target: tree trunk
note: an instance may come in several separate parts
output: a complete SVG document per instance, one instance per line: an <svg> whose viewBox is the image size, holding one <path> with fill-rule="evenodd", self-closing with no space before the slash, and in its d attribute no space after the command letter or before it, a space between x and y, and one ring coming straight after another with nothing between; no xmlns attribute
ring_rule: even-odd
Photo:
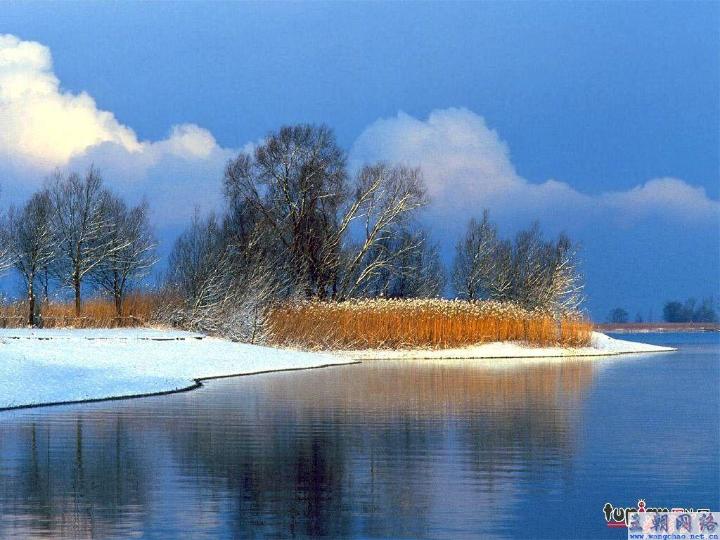
<svg viewBox="0 0 720 540"><path fill-rule="evenodd" d="M44 300L46 304L49 303L49 281L48 270L46 266L44 270L44 275L43 290Z"/></svg>
<svg viewBox="0 0 720 540"><path fill-rule="evenodd" d="M114 295L115 307L117 318L122 317L122 296L120 293L116 292Z"/></svg>
<svg viewBox="0 0 720 540"><path fill-rule="evenodd" d="M31 326L35 326L35 297L33 287L32 285L29 286L28 295L29 305L28 324Z"/></svg>
<svg viewBox="0 0 720 540"><path fill-rule="evenodd" d="M81 284L79 277L75 276L73 279L74 290L75 294L75 316L80 318L81 314L81 292L80 288Z"/></svg>

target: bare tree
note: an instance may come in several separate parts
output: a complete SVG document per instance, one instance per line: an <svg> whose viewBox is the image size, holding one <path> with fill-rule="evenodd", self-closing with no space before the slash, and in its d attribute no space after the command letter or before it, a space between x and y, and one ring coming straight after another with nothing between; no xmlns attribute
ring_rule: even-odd
<svg viewBox="0 0 720 540"><path fill-rule="evenodd" d="M489 275L489 279L484 287L490 300L504 301L513 300L513 279L514 275L513 260L513 246L511 240L498 240L494 248L492 270Z"/></svg>
<svg viewBox="0 0 720 540"><path fill-rule="evenodd" d="M45 190L34 194L21 210L10 208L9 221L10 249L15 267L25 283L28 302L28 324L34 326L36 322L36 292L35 285L43 271L55 257L55 251L54 240L51 228L51 209L49 193Z"/></svg>
<svg viewBox="0 0 720 540"><path fill-rule="evenodd" d="M392 235L386 235L379 238L370 248L360 268L372 265L372 272L366 272L363 283L353 289L353 296L370 298L383 297L403 297L405 291L409 288L406 268L411 265L407 262L412 259L422 247L419 239L412 235L409 231L401 230ZM352 256L352 251L348 250L347 256Z"/></svg>
<svg viewBox="0 0 720 540"><path fill-rule="evenodd" d="M114 249L119 249L119 246L110 246L107 241L108 237L107 232L110 225L106 208L109 198L108 192L103 188L101 177L94 168L90 167L83 178L75 172L67 175L58 172L50 183L48 188L52 210L52 225L59 257L54 268L59 278L72 286L74 292L76 317L81 315L81 287L84 280Z"/></svg>
<svg viewBox="0 0 720 540"><path fill-rule="evenodd" d="M11 238L10 229L7 217L4 213L0 213L0 275L3 275L13 264L14 260L13 255L13 251L11 248Z"/></svg>
<svg viewBox="0 0 720 540"><path fill-rule="evenodd" d="M285 253L286 274L293 277L295 290L301 290L306 297L346 298L357 294L378 269L389 264L388 259L369 260L372 253L387 255L380 250L372 250L397 231L413 210L427 203L421 174L418 170L381 164L361 169L351 185L345 167L345 155L336 145L332 132L327 127L302 125L282 128L271 136L251 154L243 153L227 165L224 184L231 207L241 209L253 216L253 223L276 248L268 251ZM361 241L350 242L351 229L362 229L357 235L362 237Z"/></svg>
<svg viewBox="0 0 720 540"><path fill-rule="evenodd" d="M426 236L423 240L423 247L417 265L419 267L418 280L415 296L425 298L437 298L442 297L446 287L447 279L446 269L442 262L440 255L440 250L438 244L431 242Z"/></svg>
<svg viewBox="0 0 720 540"><path fill-rule="evenodd" d="M420 236L406 242L393 242L394 238L399 238L416 211L428 203L424 182L420 170L399 166L389 166L382 163L363 167L356 178L354 196L344 213L333 242L341 244L354 221L361 228L360 241L346 243L344 247L345 255L341 268L338 260L339 278L334 297L342 299L355 296L378 274L390 268L395 260L401 258L418 249L421 244Z"/></svg>
<svg viewBox="0 0 720 540"><path fill-rule="evenodd" d="M482 221L478 222L474 218L470 220L465 237L457 242L453 273L453 283L456 293L462 298L473 300L485 297L493 297L501 287L493 285L495 274L499 271L497 227L489 221L489 211L484 209Z"/></svg>
<svg viewBox="0 0 720 540"><path fill-rule="evenodd" d="M513 247L512 268L512 282L511 299L530 309L543 307L542 297L544 293L543 289L547 286L547 273L545 265L547 258L548 245L543 241L541 229L538 222L534 222L530 227L517 233Z"/></svg>
<svg viewBox="0 0 720 540"><path fill-rule="evenodd" d="M224 279L229 272L225 265L225 245L217 219L213 214L203 220L196 213L189 228L181 234L177 240L169 257L167 281L180 296L188 301L191 308L197 307L214 294L209 292L225 288Z"/></svg>
<svg viewBox="0 0 720 540"><path fill-rule="evenodd" d="M13 253L11 247L11 240L7 217L3 215L0 218L0 275L4 274L6 270L12 266L14 261L13 258Z"/></svg>
<svg viewBox="0 0 720 540"><path fill-rule="evenodd" d="M360 295L368 297L411 298L429 298L441 296L445 285L445 272L439 256L437 245L430 242L424 230L403 230L392 238L384 238L373 247L369 258L374 261L383 260L386 264L379 265L362 288Z"/></svg>
<svg viewBox="0 0 720 540"><path fill-rule="evenodd" d="M578 247L565 234L561 234L551 249L548 266L549 281L545 301L546 305L557 311L576 311L583 301L583 295L584 283L579 271L577 256Z"/></svg>
<svg viewBox="0 0 720 540"><path fill-rule="evenodd" d="M347 195L347 176L345 168L345 154L336 144L332 130L323 126L300 125L282 127L277 133L273 133L251 154L244 153L227 165L224 182L226 192L231 200L240 201L257 215L264 228L273 232L273 238L283 246L297 282L307 296L326 296L333 278L333 261L338 259L337 244L331 241L337 234L339 211Z"/></svg>
<svg viewBox="0 0 720 540"><path fill-rule="evenodd" d="M419 170L380 164L363 168L350 184L347 177L344 154L336 146L331 132L325 127L297 126L280 129L251 154L244 153L227 164L224 181L228 210L221 224L214 218L207 221L197 219L178 240L171 256L168 284L183 300L183 307L173 316L196 328L245 328L242 333L248 334L247 312L255 313L254 321L261 319L267 306L274 300L296 296L340 299L366 294L370 284L384 269L394 271L394 279L412 274L407 267L399 270L415 251L416 258L432 251L419 235L411 235L399 242L395 240L409 223L413 212L428 202ZM431 264L433 271L440 266Z"/></svg>
<svg viewBox="0 0 720 540"><path fill-rule="evenodd" d="M145 202L129 210L123 200L113 196L108 196L104 206L104 221L106 225L101 242L106 248L106 254L93 269L90 276L97 285L113 296L117 316L121 317L123 313L123 301L129 287L147 275L152 267L157 261L155 254L156 243L148 219L148 206Z"/></svg>
<svg viewBox="0 0 720 540"><path fill-rule="evenodd" d="M41 289L42 295L42 300L46 305L49 301L49 295L50 283L53 278L51 269L53 264L54 259L51 259L40 266L37 275Z"/></svg>
<svg viewBox="0 0 720 540"><path fill-rule="evenodd" d="M235 236L237 223L225 223L221 226L213 215L204 220L196 216L191 226L177 240L170 257L167 285L171 295L176 297L174 302L169 302L169 312L162 315L170 323L199 331L220 334L236 339L255 342L262 338L262 329L267 309L274 300L288 289L272 259L262 252L263 238L251 233L240 242Z"/></svg>
<svg viewBox="0 0 720 540"><path fill-rule="evenodd" d="M535 221L530 228L518 232L513 241L499 239L496 226L490 222L488 212L484 211L482 221L471 220L465 237L457 244L453 277L455 289L460 296L469 299L486 298L501 301L511 301L529 309L540 309L548 311L563 312L577 310L582 300L582 281L577 264L577 248L566 235L561 234L556 242L544 240L539 224Z"/></svg>
<svg viewBox="0 0 720 540"><path fill-rule="evenodd" d="M559 312L576 310L582 302L583 281L577 265L577 248L566 235L561 234L556 242L544 240L538 223L536 221L531 227L518 233L513 246L511 299L528 308Z"/></svg>

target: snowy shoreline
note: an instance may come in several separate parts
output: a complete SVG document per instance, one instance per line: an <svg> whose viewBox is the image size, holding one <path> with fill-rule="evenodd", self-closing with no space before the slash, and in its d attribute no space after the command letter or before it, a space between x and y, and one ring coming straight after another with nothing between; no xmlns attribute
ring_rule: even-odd
<svg viewBox="0 0 720 540"><path fill-rule="evenodd" d="M469 348L426 351L364 351L310 352L281 349L238 343L194 333L169 330L141 329L75 330L67 329L0 329L0 410L159 395L190 390L201 386L202 381L218 378L353 364L361 360L406 358L411 359L474 359L582 357L670 351L674 349L619 340L594 332L592 347L574 349L530 347L514 343L491 343Z"/></svg>
<svg viewBox="0 0 720 540"><path fill-rule="evenodd" d="M421 359L527 359L601 357L641 353L670 352L677 349L672 348L616 339L598 332L592 332L591 347L568 348L564 347L535 347L512 342L496 342L467 347L446 349L420 350L376 350L336 351L335 355L343 357L351 357L358 360Z"/></svg>

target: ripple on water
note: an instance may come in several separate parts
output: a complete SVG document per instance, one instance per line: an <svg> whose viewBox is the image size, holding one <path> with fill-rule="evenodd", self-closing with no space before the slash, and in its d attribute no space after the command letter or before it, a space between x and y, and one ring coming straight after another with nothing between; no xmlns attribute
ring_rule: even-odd
<svg viewBox="0 0 720 540"><path fill-rule="evenodd" d="M211 381L195 392L136 400L10 412L0 415L0 538L44 537L51 538L154 536L228 537L309 535L379 537L618 537L604 526L601 509L604 502L633 505L640 496L660 505L682 504L720 508L718 418L719 348L716 340L673 336L681 351L634 360L630 357L601 365L583 360L522 366L497 371L471 362L428 362L376 361L354 366Z"/></svg>

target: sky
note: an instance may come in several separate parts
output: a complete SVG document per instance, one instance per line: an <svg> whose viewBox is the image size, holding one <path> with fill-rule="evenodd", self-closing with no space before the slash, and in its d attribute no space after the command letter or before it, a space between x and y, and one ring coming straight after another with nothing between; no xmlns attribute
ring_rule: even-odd
<svg viewBox="0 0 720 540"><path fill-rule="evenodd" d="M451 3L216 3L17 3L4 3L0 15L0 206L20 202L54 170L81 170L94 162L112 188L133 200L148 199L164 255L194 212L221 208L221 176L225 162L282 125L307 122L331 125L353 168L378 159L422 167L432 201L423 218L449 262L454 244L469 219L488 208L506 236L538 219L549 236L564 231L581 243L588 311L599 321L615 306L658 318L664 300L718 295L720 267L720 6L717 2Z"/></svg>

